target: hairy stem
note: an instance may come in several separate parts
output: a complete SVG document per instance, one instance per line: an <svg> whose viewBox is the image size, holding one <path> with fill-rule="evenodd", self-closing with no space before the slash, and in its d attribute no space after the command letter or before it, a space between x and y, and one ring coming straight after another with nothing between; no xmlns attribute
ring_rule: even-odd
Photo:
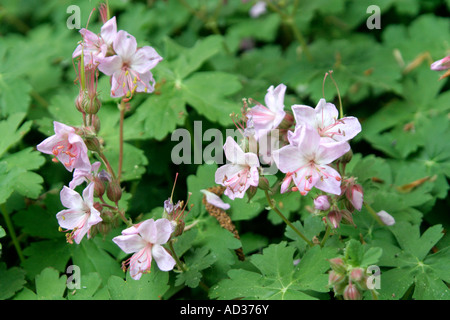
<svg viewBox="0 0 450 320"><path fill-rule="evenodd" d="M269 205L280 217L291 229L295 232L311 247L315 246L314 245L311 241L307 239L305 235L296 228L278 209L273 203L272 199L271 199L269 194L267 190L265 190L265 193L267 201Z"/></svg>

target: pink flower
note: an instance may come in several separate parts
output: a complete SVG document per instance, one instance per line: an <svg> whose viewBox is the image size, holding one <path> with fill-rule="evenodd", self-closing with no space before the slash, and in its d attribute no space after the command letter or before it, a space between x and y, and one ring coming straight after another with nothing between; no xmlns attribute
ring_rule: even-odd
<svg viewBox="0 0 450 320"><path fill-rule="evenodd" d="M340 185L341 181L341 177L337 171L328 165L330 163L349 151L350 147L348 143L320 144L321 139L316 130L306 126L301 126L296 130L300 130L291 144L273 152L275 162L280 171L287 174L286 179L292 179L302 195L305 195L314 187L326 192L339 195L341 191Z"/></svg>
<svg viewBox="0 0 450 320"><path fill-rule="evenodd" d="M284 98L286 87L283 83L274 88L273 86L269 87L267 94L265 96L265 102L266 106L259 104L249 110L246 116L250 119L247 122L247 127L253 127L255 130L255 139L258 140L270 131L278 127L284 118L286 114L284 110Z"/></svg>
<svg viewBox="0 0 450 320"><path fill-rule="evenodd" d="M141 48L137 48L136 38L121 29L117 34L113 42L113 47L116 55L103 58L100 62L98 69L109 76L112 76L112 80L111 97L131 96L136 92L154 92L154 82L152 73L149 71L156 66L162 59L153 47L147 46Z"/></svg>
<svg viewBox="0 0 450 320"><path fill-rule="evenodd" d="M114 16L103 25L101 29L100 36L84 28L81 29L80 32L83 38L83 42L79 44L71 56L74 58L81 55L82 51L84 56L84 64L86 65L90 64L94 65L99 63L99 59L104 58L108 52L112 50L112 44L117 34L117 28L116 19Z"/></svg>
<svg viewBox="0 0 450 320"><path fill-rule="evenodd" d="M338 119L339 112L333 103L327 103L325 99L320 99L315 109L309 106L301 105L293 105L292 108L297 126L302 125L309 125L317 130L321 138L321 142L323 143L347 141L356 136L361 130L361 126L357 118L353 117L345 117L341 119Z"/></svg>
<svg viewBox="0 0 450 320"><path fill-rule="evenodd" d="M69 189L73 189L79 185L86 181L93 181L94 177L98 172L99 167L100 169L101 163L99 162L95 162L91 167L89 170L79 169L75 169L73 174L73 178L71 182L69 184Z"/></svg>
<svg viewBox="0 0 450 320"><path fill-rule="evenodd" d="M224 194L234 201L234 197L243 198L246 191L250 186L258 186L259 178L259 171L258 173L259 161L257 155L253 153L244 153L242 150L232 137L228 137L224 146L225 156L232 163L223 165L222 167L218 168L215 174L215 182L226 187Z"/></svg>
<svg viewBox="0 0 450 320"><path fill-rule="evenodd" d="M216 207L220 208L224 210L228 210L230 208L230 204L223 202L223 200L218 196L214 193L203 189L204 190L200 190L206 197L206 201L210 204Z"/></svg>
<svg viewBox="0 0 450 320"><path fill-rule="evenodd" d="M102 221L99 211L94 206L93 194L94 192L94 184L90 183L83 191L83 198L75 191L65 186L63 188L60 194L62 204L68 209L60 211L56 216L60 226L68 230L73 230L67 237L69 243L72 243L72 238L78 245L86 233L89 239L89 231L92 226Z"/></svg>
<svg viewBox="0 0 450 320"><path fill-rule="evenodd" d="M436 71L440 71L448 69L450 69L450 56L446 56L445 58L438 60L431 64L430 69Z"/></svg>
<svg viewBox="0 0 450 320"><path fill-rule="evenodd" d="M330 208L330 204L328 198L329 197L325 195L321 195L314 199L314 203L315 209L325 211L329 209Z"/></svg>
<svg viewBox="0 0 450 320"><path fill-rule="evenodd" d="M130 274L133 279L139 280L142 274L150 271L151 267L152 258L154 258L160 270L165 271L171 271L176 263L173 258L162 245L166 243L174 230L170 221L166 219L159 219L155 221L154 219L149 219L122 231L122 235L111 239L126 253L134 253L131 258L126 261L130 267Z"/></svg>
<svg viewBox="0 0 450 320"><path fill-rule="evenodd" d="M74 168L82 170L90 170L91 166L87 152L87 148L82 138L76 133L74 128L58 122L54 121L54 127L55 135L49 137L42 142L37 146L37 150L43 153L54 155L65 167L68 171L72 172Z"/></svg>

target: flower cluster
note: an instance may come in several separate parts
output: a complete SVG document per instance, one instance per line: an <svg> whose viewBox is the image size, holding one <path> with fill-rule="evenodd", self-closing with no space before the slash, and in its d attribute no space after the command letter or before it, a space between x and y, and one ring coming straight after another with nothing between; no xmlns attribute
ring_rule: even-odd
<svg viewBox="0 0 450 320"><path fill-rule="evenodd" d="M363 190L354 177L345 177L345 165L351 160L351 150L349 141L361 131L361 126L357 118L351 116L345 117L339 116L339 112L335 105L321 98L315 108L304 105L291 105L291 111L285 110L284 100L287 88L283 83L276 87L270 86L267 91L264 104L255 101L255 106L250 108L245 105L242 119L238 128L244 137L240 146L229 136L223 146L228 163L218 168L215 175L215 182L227 188L224 193L231 199L241 198L253 188L261 186L263 172L259 159L263 159L265 163L274 164L278 170L285 174L280 184L279 193L297 191L304 197L314 188L323 193L315 201L317 211L327 216L334 227L338 227L342 216L352 223L351 213L355 210L361 210L363 202ZM342 209L337 205L343 202Z"/></svg>
<svg viewBox="0 0 450 320"><path fill-rule="evenodd" d="M147 46L138 48L136 38L125 31L121 30L117 31L116 17L112 17L102 25L100 34L96 34L84 28L80 30L83 40L77 47L73 53L73 58L83 55L85 65L93 66L108 76L111 76L111 97L125 97L129 98L136 92L143 92L150 93L154 91L154 87L155 81L150 70L154 68L162 59L153 47Z"/></svg>
<svg viewBox="0 0 450 320"><path fill-rule="evenodd" d="M64 186L60 193L61 204L66 208L56 214L61 231L65 230L67 242L80 244L85 235L90 238L98 233L106 234L122 220L129 226L118 236L112 240L126 253L134 253L131 258L125 261L124 266L130 265L130 276L136 280L151 269L152 256L161 270L166 271L172 270L175 264L174 258L162 245L168 242L174 232L182 233L184 228L178 228L176 223L185 226L180 213L185 209L172 208L172 216L158 220L148 219L135 225L125 218L125 212L118 206L122 195L122 189L120 185L120 169L118 178L102 151L103 147L97 135L100 127L100 121L97 115L101 105L97 90L99 71L111 77L111 96L122 99L123 106L131 99L135 92L153 93L155 81L150 70L156 66L162 59L152 47L146 46L138 49L136 39L125 31L117 31L116 17L107 20L106 6L101 6L100 11L103 23L100 34L96 34L84 28L80 30L83 40L78 45L72 55L78 60L77 77L80 86L78 95L75 101L75 106L82 114L83 125L79 127L69 126L54 120L54 134L37 145L37 151L54 156L53 162L62 164L68 171L73 173L73 177L68 186ZM103 162L95 161L91 164L89 151L98 156ZM85 182L86 186L81 196L75 189ZM101 170L102 162L106 168Z"/></svg>

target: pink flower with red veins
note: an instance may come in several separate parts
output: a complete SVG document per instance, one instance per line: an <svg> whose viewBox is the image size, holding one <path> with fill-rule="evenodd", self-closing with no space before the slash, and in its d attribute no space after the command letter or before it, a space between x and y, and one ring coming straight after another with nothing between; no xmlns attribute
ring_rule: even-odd
<svg viewBox="0 0 450 320"><path fill-rule="evenodd" d="M273 86L269 87L267 94L265 96L265 102L266 106L259 104L250 109L247 113L248 120L247 125L249 127L253 127L255 131L255 139L258 140L270 131L277 128L284 118L286 114L284 110L284 99L286 88L285 84L280 84L274 90Z"/></svg>
<svg viewBox="0 0 450 320"><path fill-rule="evenodd" d="M37 150L43 153L54 155L65 167L68 171L72 172L74 168L87 171L91 169L91 166L87 152L87 148L82 138L76 133L74 128L58 122L54 121L54 127L55 135L49 137L42 142L37 146Z"/></svg>
<svg viewBox="0 0 450 320"><path fill-rule="evenodd" d="M104 58L109 51L112 51L112 45L115 38L117 34L117 28L116 19L114 16L103 25L101 29L100 36L84 28L81 29L80 32L83 38L83 42L79 44L75 50L72 55L73 58L80 56L83 51L84 57L84 64L86 65L90 64L94 65L98 64L100 58Z"/></svg>
<svg viewBox="0 0 450 320"><path fill-rule="evenodd" d="M258 186L259 178L258 168L260 164L257 155L253 153L245 153L234 140L232 137L228 137L224 146L225 156L230 163L224 165L217 169L215 176L215 182L226 187L224 194L228 196L230 199L234 200L234 198L243 198L246 191L250 186Z"/></svg>
<svg viewBox="0 0 450 320"><path fill-rule="evenodd" d="M136 225L122 231L122 235L112 239L125 253L135 253L124 263L129 265L131 277L138 281L143 273L150 272L152 259L154 258L160 270L165 271L171 271L176 263L173 258L162 245L166 243L174 230L170 221L164 218L156 220L152 219L146 220Z"/></svg>
<svg viewBox="0 0 450 320"><path fill-rule="evenodd" d="M137 48L137 43L135 37L121 30L114 39L113 46L116 55L103 58L98 66L99 70L112 78L111 97L131 96L136 92L145 92L149 93L154 91L154 87L155 81L150 70L156 66L163 58L152 47L148 46Z"/></svg>
<svg viewBox="0 0 450 320"><path fill-rule="evenodd" d="M297 129L301 131L296 135L295 143L285 146L280 149L273 152L275 162L280 171L286 174L286 179L292 179L298 189L302 195L306 195L313 187L315 187L325 192L339 195L341 192L340 183L341 185L341 177L337 171L328 165L350 150L350 146L346 142L330 144L320 144L321 139L316 130L308 126L303 126Z"/></svg>
<svg viewBox="0 0 450 320"><path fill-rule="evenodd" d="M73 240L79 244L86 233L88 238L90 237L89 231L92 226L102 221L99 211L94 206L93 194L94 192L94 183L90 183L83 191L83 198L75 191L65 186L63 188L60 194L62 204L69 209L62 210L56 215L59 225L63 228L74 231L65 236L70 244Z"/></svg>
<svg viewBox="0 0 450 320"><path fill-rule="evenodd" d="M321 138L321 142L323 143L347 141L356 136L361 130L361 126L357 118L353 117L345 117L338 120L339 112L333 103L327 103L325 99L320 99L315 109L309 106L301 105L293 105L292 108L297 126L302 125L309 125L317 130Z"/></svg>

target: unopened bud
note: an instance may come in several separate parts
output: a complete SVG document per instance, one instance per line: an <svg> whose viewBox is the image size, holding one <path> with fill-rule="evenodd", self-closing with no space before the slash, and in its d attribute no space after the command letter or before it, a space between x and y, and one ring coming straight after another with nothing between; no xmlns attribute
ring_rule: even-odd
<svg viewBox="0 0 450 320"><path fill-rule="evenodd" d="M362 296L358 289L354 284L350 283L345 287L343 294L344 299L347 300L361 300Z"/></svg>
<svg viewBox="0 0 450 320"><path fill-rule="evenodd" d="M99 152L101 151L101 145L99 141L96 137L85 137L84 140L86 146L90 151Z"/></svg>
<svg viewBox="0 0 450 320"><path fill-rule="evenodd" d="M334 258L328 260L332 269L333 270L337 273L341 274L345 274L347 272L346 265L342 258Z"/></svg>
<svg viewBox="0 0 450 320"><path fill-rule="evenodd" d="M350 162L353 156L353 153L351 149L340 158L339 157L339 161L342 163L346 163L345 164Z"/></svg>
<svg viewBox="0 0 450 320"><path fill-rule="evenodd" d="M346 196L348 200L349 200L353 207L359 211L361 211L363 203L363 191L362 186L358 184L354 184L347 188L346 192Z"/></svg>
<svg viewBox="0 0 450 320"><path fill-rule="evenodd" d="M332 269L329 273L329 282L328 280L329 285L335 285L340 283L347 277L345 276L347 275L338 273L333 270Z"/></svg>
<svg viewBox="0 0 450 320"><path fill-rule="evenodd" d="M330 208L330 204L328 198L329 197L325 195L321 195L314 199L314 203L315 209L325 211L329 209Z"/></svg>
<svg viewBox="0 0 450 320"><path fill-rule="evenodd" d="M114 202L118 202L121 198L122 194L122 190L118 182L114 180L108 184L107 191L107 195L108 199Z"/></svg>
<svg viewBox="0 0 450 320"><path fill-rule="evenodd" d="M97 197L102 197L105 192L105 185L103 181L97 176L93 178L94 186L94 195Z"/></svg>
<svg viewBox="0 0 450 320"><path fill-rule="evenodd" d="M268 179L264 177L260 177L258 185L258 189L259 188L266 191L270 190L270 185Z"/></svg>
<svg viewBox="0 0 450 320"><path fill-rule="evenodd" d="M99 111L101 106L101 102L98 98L97 94L93 94L91 95L87 92L83 95L82 106L84 111L88 114L95 114Z"/></svg>
<svg viewBox="0 0 450 320"><path fill-rule="evenodd" d="M354 282L361 282L364 278L364 269L360 268L355 268L351 270L349 278Z"/></svg>
<svg viewBox="0 0 450 320"><path fill-rule="evenodd" d="M327 216L329 220L335 229L339 227L341 219L342 219L342 215L339 211L335 210L334 210L330 212L329 213Z"/></svg>
<svg viewBox="0 0 450 320"><path fill-rule="evenodd" d="M85 112L83 106L83 93L81 90L79 94L76 98L75 101L75 105L78 111L84 114Z"/></svg>
<svg viewBox="0 0 450 320"><path fill-rule="evenodd" d="M258 187L252 186L251 186L247 189L246 193L248 198L248 202L249 201L253 198L257 191Z"/></svg>

